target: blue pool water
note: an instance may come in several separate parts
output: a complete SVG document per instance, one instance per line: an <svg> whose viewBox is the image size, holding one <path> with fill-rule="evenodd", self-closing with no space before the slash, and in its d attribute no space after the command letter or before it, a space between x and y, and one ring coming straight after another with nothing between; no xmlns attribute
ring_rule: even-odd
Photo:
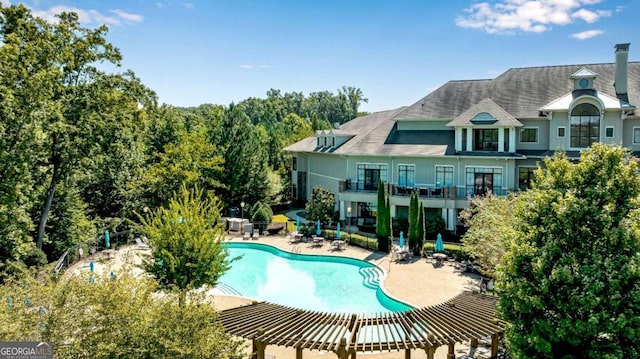
<svg viewBox="0 0 640 359"><path fill-rule="evenodd" d="M241 257L231 264L231 269L220 278L219 287L227 292L292 307L317 311L340 313L365 313L398 312L406 311L412 307L386 296L377 283L383 274L379 268L361 260L339 257L296 254L282 251L269 245L241 243L229 243L227 247L232 258Z"/></svg>

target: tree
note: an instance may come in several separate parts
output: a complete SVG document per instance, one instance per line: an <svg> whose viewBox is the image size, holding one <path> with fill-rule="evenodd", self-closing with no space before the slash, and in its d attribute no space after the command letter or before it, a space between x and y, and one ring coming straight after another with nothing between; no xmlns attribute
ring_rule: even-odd
<svg viewBox="0 0 640 359"><path fill-rule="evenodd" d="M57 280L41 275L42 280L36 280L31 276L12 280L0 287L0 296L4 299L0 309L0 322L8 324L0 326L0 341L53 341L53 357L62 359L83 358L203 358L220 359L241 358L242 342L228 335L217 321L217 313L201 293L193 293L183 307L176 305L174 296L157 296L158 286L154 279L146 276L135 278L128 275L124 271L112 279L107 275L93 274L95 280L91 284L87 275L73 275Z"/></svg>
<svg viewBox="0 0 640 359"><path fill-rule="evenodd" d="M312 199L306 204L307 218L310 221L320 220L321 223L329 223L332 221L335 207L335 196L330 190L322 188L321 186L317 186L312 189Z"/></svg>
<svg viewBox="0 0 640 359"><path fill-rule="evenodd" d="M416 244L413 248L414 255L420 255L422 250L425 238L425 219L424 206L422 202L419 202L418 228L418 240Z"/></svg>
<svg viewBox="0 0 640 359"><path fill-rule="evenodd" d="M218 222L219 216L219 201L214 197L204 198L202 190L197 188L189 190L183 185L180 191L170 201L168 207L161 207L145 217L140 216L141 223L140 231L148 236L152 254L145 264L146 270L156 278L163 288L177 289L181 294L182 301L187 290L200 288L205 285L214 286L222 275L228 269L230 264L229 255L222 243L225 238L224 230Z"/></svg>
<svg viewBox="0 0 640 359"><path fill-rule="evenodd" d="M494 277L496 268L501 264L502 258L508 246L509 240L515 236L517 218L513 215L516 208L517 198L513 195L500 197L490 194L486 196L481 196L470 199L468 208L461 212L460 218L468 229L462 238L464 251L473 258L483 274L489 277Z"/></svg>
<svg viewBox="0 0 640 359"><path fill-rule="evenodd" d="M516 231L508 244L508 249L497 271L496 288L500 297L499 309L504 319L510 323L505 333L511 354L516 358L607 358L640 357L640 255L640 176L638 172L638 160L622 147L595 144L581 153L580 163L574 164L563 154L556 154L553 158L545 160L545 169L536 171L536 180L531 190L520 194L514 214L517 218Z"/></svg>
<svg viewBox="0 0 640 359"><path fill-rule="evenodd" d="M421 223L420 221L420 207L418 196L416 192L412 191L410 196L409 215L409 230L407 234L410 248L415 251L417 246L418 248L422 242L420 237L421 233L420 228ZM418 251L422 249L419 247ZM424 225L424 222L421 224Z"/></svg>
<svg viewBox="0 0 640 359"><path fill-rule="evenodd" d="M379 179L378 186L377 198L376 233L378 241L378 250L384 252L389 252L389 238L391 234L391 226L390 209L388 206L388 197L386 194L385 185L381 178Z"/></svg>

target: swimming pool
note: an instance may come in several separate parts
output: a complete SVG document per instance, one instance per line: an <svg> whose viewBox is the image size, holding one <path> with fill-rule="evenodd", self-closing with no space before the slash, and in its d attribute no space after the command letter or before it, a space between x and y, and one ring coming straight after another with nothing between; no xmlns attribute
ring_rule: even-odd
<svg viewBox="0 0 640 359"><path fill-rule="evenodd" d="M412 307L387 296L378 285L383 273L381 269L365 261L342 257L297 254L282 251L269 245L250 243L228 243L227 247L232 258L241 257L232 263L231 268L220 278L218 288L226 293L244 296L292 307L317 311L340 313L361 313L404 312Z"/></svg>

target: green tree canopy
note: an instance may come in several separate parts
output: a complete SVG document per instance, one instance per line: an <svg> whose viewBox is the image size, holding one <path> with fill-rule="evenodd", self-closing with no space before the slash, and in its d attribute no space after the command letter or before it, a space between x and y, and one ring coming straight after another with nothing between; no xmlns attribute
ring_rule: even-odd
<svg viewBox="0 0 640 359"><path fill-rule="evenodd" d="M119 272L113 280L108 275L94 274L94 280L91 284L87 275L75 275L59 280L35 280L30 277L12 280L0 287L0 297L4 298L0 310L0 322L7 324L0 326L0 341L50 341L54 343L54 357L61 359L90 358L201 358L222 359L241 358L241 342L227 334L216 320L217 312L201 294L192 294L184 306L176 305L175 297L167 295L158 296L156 281L149 277L135 278Z"/></svg>
<svg viewBox="0 0 640 359"><path fill-rule="evenodd" d="M306 216L309 221L314 221L319 220L323 223L327 224L332 221L335 207L335 195L330 190L322 188L321 186L317 186L312 189L312 199L306 204L307 216Z"/></svg>
<svg viewBox="0 0 640 359"><path fill-rule="evenodd" d="M638 160L622 147L597 144L581 153L580 163L572 163L563 153L545 161L545 168L537 170L535 183L532 189L520 195L514 214L517 218L515 232L508 244L508 249L497 271L496 288L500 297L499 309L506 321L510 322L506 334L511 354L516 358L609 358L640 357L640 202L640 176L638 172Z"/></svg>
<svg viewBox="0 0 640 359"><path fill-rule="evenodd" d="M164 287L183 291L200 288L205 285L215 286L219 278L229 268L230 262L228 253L222 243L225 238L224 229L218 224L219 214L219 202L215 197L205 198L201 189L188 190L184 185L179 192L175 194L166 207L161 207L144 217L140 217L142 224L139 230L148 236L152 252L150 257L146 263L145 267L159 282Z"/></svg>
<svg viewBox="0 0 640 359"><path fill-rule="evenodd" d="M378 240L378 250L385 252L389 252L389 238L391 235L391 223L390 208L388 205L388 197L386 193L386 187L382 179L379 179L377 193L377 201L376 228L376 233Z"/></svg>

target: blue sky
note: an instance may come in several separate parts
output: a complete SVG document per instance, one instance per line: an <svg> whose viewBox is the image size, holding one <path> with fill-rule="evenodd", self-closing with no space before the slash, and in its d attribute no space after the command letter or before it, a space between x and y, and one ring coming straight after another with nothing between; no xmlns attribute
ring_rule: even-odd
<svg viewBox="0 0 640 359"><path fill-rule="evenodd" d="M29 1L0 0L4 4L24 3L37 15L53 21L53 14L62 11L77 11L84 26L96 26L105 22L110 28L108 38L123 54L122 68L133 70L146 85L157 92L160 102L178 106L194 106L205 103L226 104L250 97L263 97L270 88L291 92L335 91L343 85L359 87L370 101L361 110L376 111L410 105L449 80L492 78L512 67L614 62L614 44L631 42L630 60L640 60L640 32L637 28L637 15L640 11L640 0L499 0L495 1L321 0L223 0L197 1L193 0L121 1L80 0L60 1L33 0Z"/></svg>

